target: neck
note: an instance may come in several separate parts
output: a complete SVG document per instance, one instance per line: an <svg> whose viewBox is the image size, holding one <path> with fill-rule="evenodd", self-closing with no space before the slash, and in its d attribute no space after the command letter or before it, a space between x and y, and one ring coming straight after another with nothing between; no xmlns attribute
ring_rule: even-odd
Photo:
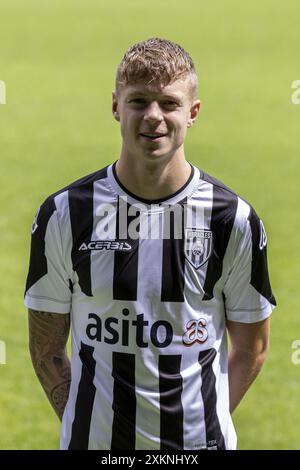
<svg viewBox="0 0 300 470"><path fill-rule="evenodd" d="M149 200L163 199L170 196L181 188L187 181L191 173L191 166L185 159L183 151L181 154L177 154L168 159L161 158L150 160L132 158L128 155L121 154L120 158L117 162L116 167L116 172L119 179L123 186L138 197Z"/></svg>

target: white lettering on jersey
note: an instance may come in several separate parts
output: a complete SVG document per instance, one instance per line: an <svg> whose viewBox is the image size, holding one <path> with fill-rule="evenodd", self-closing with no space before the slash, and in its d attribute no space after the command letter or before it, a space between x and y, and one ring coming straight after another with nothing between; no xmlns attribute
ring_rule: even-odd
<svg viewBox="0 0 300 470"><path fill-rule="evenodd" d="M113 241L92 241L88 243L82 243L78 250L79 251L96 250L100 251L104 250L113 251L129 251L133 248L132 247L129 243L125 242Z"/></svg>
<svg viewBox="0 0 300 470"><path fill-rule="evenodd" d="M266 247L267 243L267 237L265 229L262 221L260 219L260 241L259 246L260 250L262 250Z"/></svg>
<svg viewBox="0 0 300 470"><path fill-rule="evenodd" d="M39 208L35 216L35 218L33 222L31 233L34 234L38 227L37 220L40 210L40 208Z"/></svg>

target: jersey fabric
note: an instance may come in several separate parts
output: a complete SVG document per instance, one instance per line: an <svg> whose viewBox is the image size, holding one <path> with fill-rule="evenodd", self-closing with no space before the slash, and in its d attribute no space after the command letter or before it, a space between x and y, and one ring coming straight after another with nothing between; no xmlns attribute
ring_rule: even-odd
<svg viewBox="0 0 300 470"><path fill-rule="evenodd" d="M25 295L25 305L33 310L71 314L72 347L71 368L72 379L69 396L62 420L61 449L197 450L204 449L236 449L236 435L229 411L226 319L246 323L258 322L268 317L276 303L271 290L267 268L266 235L262 223L252 207L220 182L192 166L191 176L185 185L171 197L160 201L145 201L128 192L119 181L113 164L78 181L47 198L40 208L33 224L30 263ZM185 215L178 224L173 208ZM182 237L176 233L179 225L182 230ZM143 236L151 230L156 236Z"/></svg>

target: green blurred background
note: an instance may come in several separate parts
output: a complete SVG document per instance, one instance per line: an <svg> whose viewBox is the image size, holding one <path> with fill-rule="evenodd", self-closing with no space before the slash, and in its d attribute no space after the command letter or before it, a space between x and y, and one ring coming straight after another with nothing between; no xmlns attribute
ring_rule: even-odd
<svg viewBox="0 0 300 470"><path fill-rule="evenodd" d="M269 262L272 284L279 306L273 314L270 352L263 371L233 416L241 449L300 449L300 367L291 363L292 341L300 338L299 303L299 191L300 107L291 103L291 82L300 78L299 54L300 4L298 0L207 1L199 0L150 1L54 0L0 0L0 80L6 81L7 105L0 105L0 182L1 186L0 213L0 340L5 341L7 349L7 365L0 365L0 449L54 449L58 447L60 426L35 377L29 357L27 343L27 317L23 302L23 292L28 263L31 224L37 208L46 196L72 181L117 159L120 145L118 124L111 117L111 95L116 67L127 47L136 41L154 36L164 37L180 43L193 57L199 74L202 109L198 122L189 133L186 148L187 159L224 182L252 203L264 221L269 237Z"/></svg>

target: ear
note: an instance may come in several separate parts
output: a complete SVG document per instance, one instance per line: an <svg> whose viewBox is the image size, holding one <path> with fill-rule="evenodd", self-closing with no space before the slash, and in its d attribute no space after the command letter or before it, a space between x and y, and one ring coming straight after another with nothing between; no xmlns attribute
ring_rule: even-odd
<svg viewBox="0 0 300 470"><path fill-rule="evenodd" d="M200 100L195 100L197 101L194 101L190 109L190 118L189 118L187 126L190 127L193 125L197 118L200 110L201 104Z"/></svg>
<svg viewBox="0 0 300 470"><path fill-rule="evenodd" d="M120 121L120 119L118 109L118 102L116 92L113 91L112 94L112 113L115 120Z"/></svg>

